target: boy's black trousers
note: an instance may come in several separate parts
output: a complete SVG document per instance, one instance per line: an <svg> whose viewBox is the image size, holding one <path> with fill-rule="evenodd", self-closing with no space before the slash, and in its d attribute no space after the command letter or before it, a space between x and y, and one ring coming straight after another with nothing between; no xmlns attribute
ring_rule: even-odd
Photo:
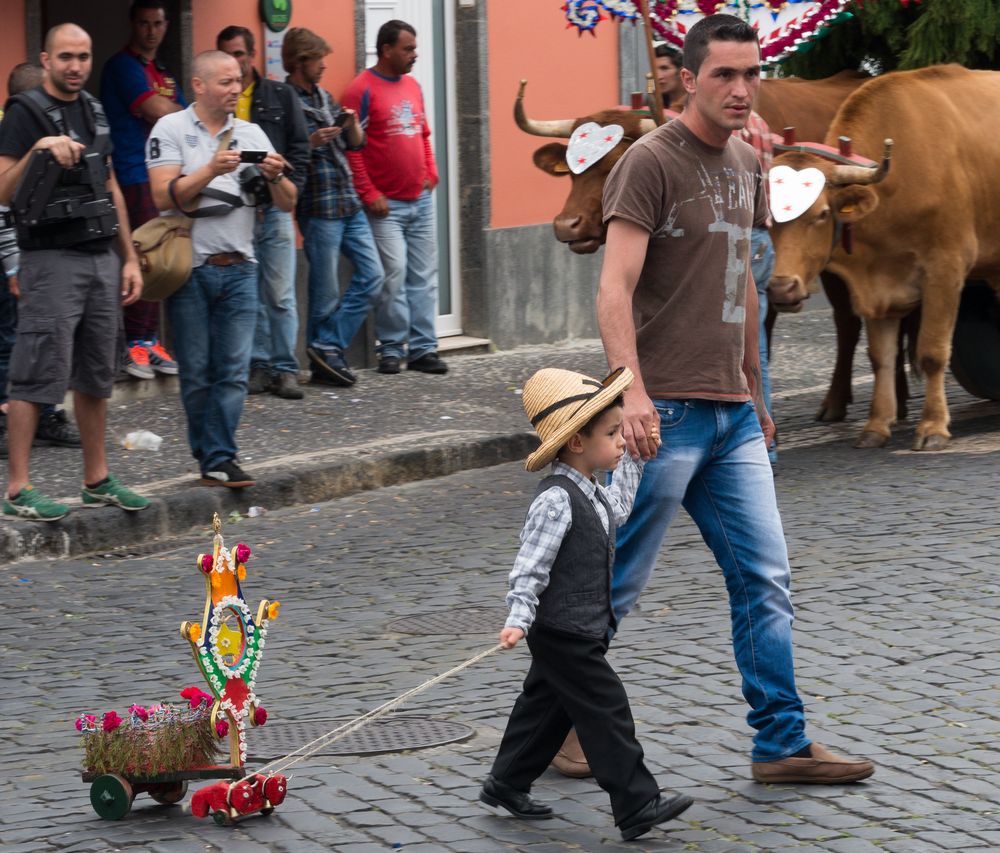
<svg viewBox="0 0 1000 853"><path fill-rule="evenodd" d="M533 658L521 692L515 704L490 774L519 791L529 791L533 782L547 768L563 743L571 727L575 728L596 781L609 794L616 825L633 814L659 794L658 784L643 763L643 751L635 737L634 724L625 689L606 658L607 642L556 632L534 625L526 639Z"/></svg>

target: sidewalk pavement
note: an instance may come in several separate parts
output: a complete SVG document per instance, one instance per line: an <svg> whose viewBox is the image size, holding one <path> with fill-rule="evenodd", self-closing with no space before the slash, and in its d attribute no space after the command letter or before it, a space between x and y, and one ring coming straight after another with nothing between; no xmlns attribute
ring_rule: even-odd
<svg viewBox="0 0 1000 853"><path fill-rule="evenodd" d="M323 385L303 385L305 400L289 401L267 394L248 397L237 438L242 466L258 480L254 487L238 490L199 486L199 469L189 451L184 413L176 386L164 393L113 399L109 407L107 444L110 469L123 483L154 501L148 509L134 514L109 507L84 509L80 500L82 458L79 449L34 448L30 481L42 492L74 508L61 522L43 523L2 517L0 524L0 563L36 557L57 557L134 547L155 538L182 533L218 512L224 518L234 511L246 515L251 507L275 508L329 500L361 491L433 477L524 458L538 443L523 415L519 393L524 380L542 366L561 365L600 376L607 372L599 341L588 341L529 347L498 353L449 357L449 374L441 376L405 372L392 377L361 369L357 385L346 389ZM146 429L164 438L159 451L127 450L121 445L126 434Z"/></svg>

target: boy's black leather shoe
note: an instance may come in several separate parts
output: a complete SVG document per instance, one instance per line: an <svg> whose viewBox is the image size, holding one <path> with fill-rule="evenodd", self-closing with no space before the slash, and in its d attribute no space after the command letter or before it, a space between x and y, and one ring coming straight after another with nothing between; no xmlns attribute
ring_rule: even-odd
<svg viewBox="0 0 1000 853"><path fill-rule="evenodd" d="M503 808L519 819L528 820L538 820L547 819L553 817L553 811L551 807L532 799L527 792L519 791L497 780L490 774L484 782L479 797L480 801L491 806Z"/></svg>
<svg viewBox="0 0 1000 853"><path fill-rule="evenodd" d="M619 826L623 840L632 840L648 832L652 827L670 820L678 816L692 804L693 800L687 795L679 794L665 800L662 795L658 795L637 812L622 822Z"/></svg>

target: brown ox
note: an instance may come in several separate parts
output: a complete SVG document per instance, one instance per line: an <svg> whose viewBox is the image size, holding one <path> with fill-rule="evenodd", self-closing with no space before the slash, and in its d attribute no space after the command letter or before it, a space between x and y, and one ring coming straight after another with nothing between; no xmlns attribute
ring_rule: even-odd
<svg viewBox="0 0 1000 853"><path fill-rule="evenodd" d="M522 81L514 109L515 120L521 129L533 135L568 138L577 126L591 120L599 124L618 123L626 130L623 140L600 161L579 175L572 175L565 161L566 147L563 143L549 143L536 150L533 159L537 167L556 177L570 176L570 191L562 210L554 219L555 237L579 254L594 253L605 241L606 229L602 220L602 198L605 179L632 141L655 127L652 121L624 108L607 110L574 120L536 121L526 117L523 105L525 82ZM822 141L830 122L843 100L869 77L856 72L846 71L824 80L809 81L794 77L762 80L756 108L774 131L793 124L800 141ZM837 335L837 352L831 385L815 417L828 421L842 420L852 399L851 368L861 328L860 319L852 313L845 285L834 275L824 272L821 278L833 311ZM898 402L903 412L908 394L901 355L897 372ZM767 323L768 337L774 321L773 309ZM799 306L783 305L784 310L800 310Z"/></svg>
<svg viewBox="0 0 1000 853"><path fill-rule="evenodd" d="M897 140L894 165L883 182L881 172L836 164L811 154L788 153L775 160L795 168L816 167L826 175L826 187L801 217L774 227L776 260L770 299L796 304L807 296L806 284L825 268L846 282L854 312L865 319L875 385L869 418L856 445L866 447L884 446L897 416L893 374L900 317L922 305L922 318L917 345L917 363L926 376L925 401L913 446L914 450L943 448L950 436L944 376L965 278L983 279L1000 292L1000 171L996 166L1000 149L1000 114L988 107L1000 102L1000 73L967 70L957 66L939 66L872 79L846 100L829 128L825 143L835 145L839 136L852 137L857 154L877 157L886 138ZM853 254L848 255L835 237L838 223L856 223Z"/></svg>

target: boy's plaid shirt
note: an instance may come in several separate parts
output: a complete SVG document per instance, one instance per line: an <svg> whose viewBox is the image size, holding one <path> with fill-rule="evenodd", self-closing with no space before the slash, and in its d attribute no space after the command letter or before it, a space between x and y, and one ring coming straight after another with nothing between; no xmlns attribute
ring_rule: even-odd
<svg viewBox="0 0 1000 853"><path fill-rule="evenodd" d="M342 135L331 143L311 150L310 171L296 207L299 216L327 219L339 219L351 216L361 209L361 202L354 188L352 174L344 150L348 150ZM332 125L341 108L329 93L317 86L309 93L287 80L299 95L305 112L308 131L310 135L321 127Z"/></svg>
<svg viewBox="0 0 1000 853"><path fill-rule="evenodd" d="M505 599L510 613L504 627L517 627L527 632L533 622L539 598L548 585L551 570L564 538L571 526L572 513L569 495L561 486L553 486L536 497L529 509L521 535L521 546L508 580L510 591ZM628 519L642 474L643 463L634 461L627 451L613 474L611 483L607 488L587 478L570 466L558 461L553 464L551 473L568 476L581 489L595 509L607 533L614 537L614 530ZM600 489L613 511L615 517L609 521L603 504L597 496Z"/></svg>

